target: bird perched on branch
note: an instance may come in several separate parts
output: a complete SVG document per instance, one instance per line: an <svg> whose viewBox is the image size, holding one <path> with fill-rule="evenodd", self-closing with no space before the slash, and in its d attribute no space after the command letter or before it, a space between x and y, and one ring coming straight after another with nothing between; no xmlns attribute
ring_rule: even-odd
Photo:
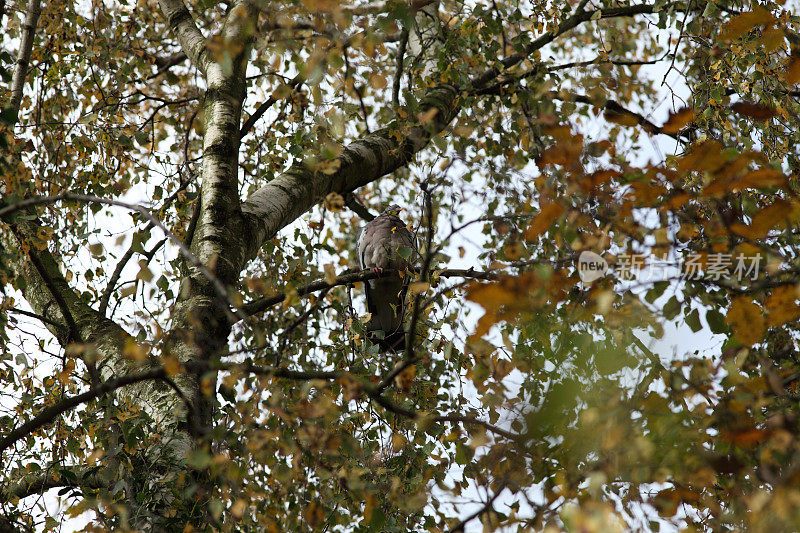
<svg viewBox="0 0 800 533"><path fill-rule="evenodd" d="M360 267L381 273L385 270L405 270L410 267L412 256L417 250L416 238L397 215L404 209L396 205L391 205L361 229L357 242L357 250ZM409 279L408 275L402 276L397 272L387 272L376 279L368 280L365 284L367 307L372 319L368 322L369 337L387 351L403 351L405 347L405 332L403 328L404 302Z"/></svg>

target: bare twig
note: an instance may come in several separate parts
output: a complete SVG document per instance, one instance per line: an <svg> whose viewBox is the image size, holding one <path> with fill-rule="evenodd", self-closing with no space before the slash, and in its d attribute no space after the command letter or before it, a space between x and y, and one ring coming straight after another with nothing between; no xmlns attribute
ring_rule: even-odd
<svg viewBox="0 0 800 533"><path fill-rule="evenodd" d="M504 490L508 484L504 482L498 488L492 497L487 501L485 505L478 510L461 521L448 531L451 533L464 533L467 523L493 510L493 506L494 502Z"/></svg>
<svg viewBox="0 0 800 533"><path fill-rule="evenodd" d="M252 128L261 117L278 99L274 94L257 108L255 112L245 121L240 130L240 138L243 138ZM298 75L285 85L289 86L293 91L303 82L303 78Z"/></svg>

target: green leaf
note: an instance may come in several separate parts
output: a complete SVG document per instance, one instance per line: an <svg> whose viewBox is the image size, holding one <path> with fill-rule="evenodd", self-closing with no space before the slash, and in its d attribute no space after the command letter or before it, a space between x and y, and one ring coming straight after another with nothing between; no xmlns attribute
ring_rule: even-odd
<svg viewBox="0 0 800 533"><path fill-rule="evenodd" d="M672 320L677 315L680 310L682 305L675 296L672 296L665 305L663 309L663 314L668 320Z"/></svg>
<svg viewBox="0 0 800 533"><path fill-rule="evenodd" d="M699 317L698 309L693 309L692 312L685 317L685 321L687 325L691 328L693 332L698 332L702 327Z"/></svg>
<svg viewBox="0 0 800 533"><path fill-rule="evenodd" d="M728 328L725 322L725 317L718 310L714 309L709 309L706 313L706 320L712 333L719 334L727 332Z"/></svg>

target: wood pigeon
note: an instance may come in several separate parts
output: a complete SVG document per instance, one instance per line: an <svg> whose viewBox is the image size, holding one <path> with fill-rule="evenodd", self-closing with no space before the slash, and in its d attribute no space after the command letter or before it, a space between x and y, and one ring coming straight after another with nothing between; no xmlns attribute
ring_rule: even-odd
<svg viewBox="0 0 800 533"><path fill-rule="evenodd" d="M357 249L359 264L362 269L372 269L380 273L383 269L403 270L410 266L410 260L417 250L416 236L410 232L398 215L403 208L396 205L391 205L361 229L357 241ZM401 277L397 272L385 274L376 279L368 280L365 285L367 306L372 318L368 323L368 332L369 338L380 345L384 350L399 352L405 350L405 333L403 326L404 302L409 279L408 275ZM378 331L382 331L384 336L374 334Z"/></svg>

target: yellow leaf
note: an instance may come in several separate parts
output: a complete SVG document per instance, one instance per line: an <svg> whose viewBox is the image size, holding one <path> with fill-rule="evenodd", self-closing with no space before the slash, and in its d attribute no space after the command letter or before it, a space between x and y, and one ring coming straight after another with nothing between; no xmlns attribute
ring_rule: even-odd
<svg viewBox="0 0 800 533"><path fill-rule="evenodd" d="M426 282L417 282L409 284L408 291L412 296L418 294L422 293L426 291L430 288L430 283Z"/></svg>
<svg viewBox="0 0 800 533"><path fill-rule="evenodd" d="M335 283L337 278L334 266L332 263L327 263L329 264L324 265L324 278L326 282L331 285Z"/></svg>
<svg viewBox="0 0 800 533"><path fill-rule="evenodd" d="M340 211L345 206L345 202L343 197L339 193L335 192L330 192L325 198L324 202L326 209L333 211ZM342 163L338 163L337 170L339 165ZM335 161L339 161L338 159Z"/></svg>
<svg viewBox="0 0 800 533"><path fill-rule="evenodd" d="M370 82L371 86L375 89L384 89L387 85L387 79L383 76L378 74L374 74L370 76Z"/></svg>
<svg viewBox="0 0 800 533"><path fill-rule="evenodd" d="M408 366L401 372L395 377L395 384L399 390L405 393L408 393L414 380L416 376L417 372L416 366L412 364Z"/></svg>
<svg viewBox="0 0 800 533"><path fill-rule="evenodd" d="M750 297L740 296L734 300L726 317L726 321L731 327L734 337L744 345L751 346L757 342L762 338L765 328L765 321L760 308Z"/></svg>
<svg viewBox="0 0 800 533"><path fill-rule="evenodd" d="M138 362L144 361L147 357L147 352L137 343L131 339L127 339L124 346L123 350L123 354L125 357Z"/></svg>
<svg viewBox="0 0 800 533"><path fill-rule="evenodd" d="M329 175L335 174L341 166L341 159L335 159L327 160L322 162L317 165L316 170L324 174Z"/></svg>

